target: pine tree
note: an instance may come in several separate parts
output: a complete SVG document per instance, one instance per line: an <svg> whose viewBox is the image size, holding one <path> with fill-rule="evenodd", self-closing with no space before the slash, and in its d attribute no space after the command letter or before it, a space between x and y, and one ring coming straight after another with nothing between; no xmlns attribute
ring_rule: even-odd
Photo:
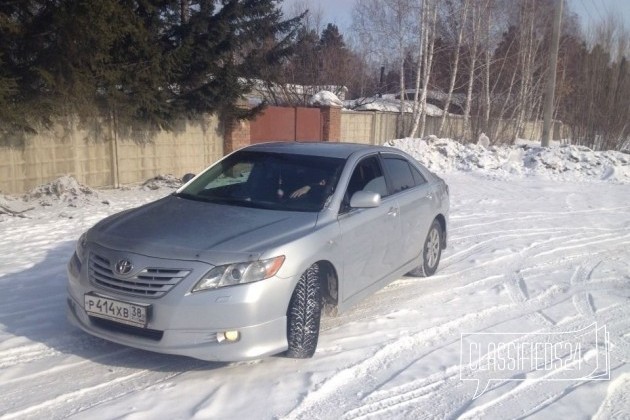
<svg viewBox="0 0 630 420"><path fill-rule="evenodd" d="M339 30L337 26L329 22L326 27L322 32L320 43L322 47L326 49L330 48L337 49L345 49L346 47L343 37Z"/></svg>
<svg viewBox="0 0 630 420"><path fill-rule="evenodd" d="M102 115L122 124L140 122L168 129L175 119L214 112L240 117L249 115L235 104L250 90L255 78L273 75L272 69L281 64L293 52L295 32L301 17L284 21L276 0L101 0L97 2L86 0L25 0L0 3L0 105L9 101L16 106L2 106L0 121L8 121L11 110L20 107L30 109L22 121L25 126L35 127L30 122L50 123L56 116L74 114L85 116Z"/></svg>
<svg viewBox="0 0 630 420"><path fill-rule="evenodd" d="M174 106L179 114L193 116L209 112L218 112L227 116L243 117L252 114L236 105L259 79L266 79L274 75L273 68L281 65L286 57L293 52L296 29L300 18L282 22L282 15L274 0L226 0L221 2L203 1L197 3L190 2L188 21L173 25L165 38L170 43L166 54L172 65L170 72L173 76L169 84Z"/></svg>
<svg viewBox="0 0 630 420"><path fill-rule="evenodd" d="M30 57L23 55L26 23L32 18L31 10L36 10L41 7L34 2L24 1L20 2L0 2L0 133L6 134L15 131L32 131L30 120L37 107L33 104L29 104L29 100L32 96L33 75L27 69Z"/></svg>

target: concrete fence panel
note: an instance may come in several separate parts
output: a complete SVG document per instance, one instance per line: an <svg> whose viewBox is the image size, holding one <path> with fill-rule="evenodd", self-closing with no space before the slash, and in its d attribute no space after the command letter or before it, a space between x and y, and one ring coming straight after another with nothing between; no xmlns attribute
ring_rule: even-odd
<svg viewBox="0 0 630 420"><path fill-rule="evenodd" d="M365 144L373 144L373 125L376 113L370 112L341 111L341 141Z"/></svg>
<svg viewBox="0 0 630 420"><path fill-rule="evenodd" d="M92 187L109 187L141 182L160 174L172 174L179 177L188 172L197 173L223 156L223 136L220 131L217 117L212 116L198 122L185 122L173 132L159 131L148 133L131 132L123 136L116 135L107 122L100 121L84 124L69 120L54 125L51 129L41 130L37 135L27 136L17 141L6 141L0 144L0 192L7 194L21 194L38 185L49 182L63 175L72 175L80 182ZM138 141L139 133L149 141Z"/></svg>
<svg viewBox="0 0 630 420"><path fill-rule="evenodd" d="M216 127L218 123L215 116L202 123L198 122L183 122L182 126L172 132L161 131L150 133L151 142L136 142L132 137L116 139L117 171L118 185L142 182L159 174L171 174L180 177L189 172L198 173L203 169L223 156L223 139L217 132Z"/></svg>
<svg viewBox="0 0 630 420"><path fill-rule="evenodd" d="M100 131L89 125L79 125L77 121L67 120L56 124L50 129L41 131L36 135L26 136L18 141L7 145L0 143L0 191L4 193L21 193L66 174L74 175L80 182L96 187L112 185L113 181L111 168L112 160L111 138L108 130Z"/></svg>
<svg viewBox="0 0 630 420"><path fill-rule="evenodd" d="M398 115L394 113L376 113L374 116L375 125L374 123L374 136L372 144L377 145L382 145L387 141L396 138L397 126L397 121Z"/></svg>

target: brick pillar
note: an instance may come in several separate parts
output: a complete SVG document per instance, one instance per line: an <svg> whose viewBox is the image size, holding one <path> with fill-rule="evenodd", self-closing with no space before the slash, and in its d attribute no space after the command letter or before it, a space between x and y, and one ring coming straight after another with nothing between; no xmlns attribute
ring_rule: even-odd
<svg viewBox="0 0 630 420"><path fill-rule="evenodd" d="M226 124L224 136L224 147L223 153L226 155L236 150L251 144L250 127L250 121L246 119L242 120L235 119Z"/></svg>
<svg viewBox="0 0 630 420"><path fill-rule="evenodd" d="M341 107L326 106L321 108L322 122L322 141L337 142L341 141Z"/></svg>

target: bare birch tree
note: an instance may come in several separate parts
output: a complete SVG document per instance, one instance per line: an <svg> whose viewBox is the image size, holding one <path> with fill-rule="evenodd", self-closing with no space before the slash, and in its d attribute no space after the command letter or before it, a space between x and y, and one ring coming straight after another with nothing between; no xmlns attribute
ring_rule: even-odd
<svg viewBox="0 0 630 420"><path fill-rule="evenodd" d="M398 63L400 94L400 114L398 131L401 135L404 131L405 93L405 56L407 51L412 43L415 24L413 11L413 0L363 0L355 3L353 14L353 29L357 37L370 44L377 60L384 62L394 54Z"/></svg>
<svg viewBox="0 0 630 420"><path fill-rule="evenodd" d="M490 76L491 72L492 52L491 54L492 45L491 38L492 4L492 0L486 0L483 15L483 50L484 48L483 55L484 59L483 68L483 113L483 118L480 132L490 133L491 99Z"/></svg>
<svg viewBox="0 0 630 420"><path fill-rule="evenodd" d="M468 12L470 0L463 0L459 5L459 13L454 11L451 16L453 16L458 28L457 30L456 43L453 56L453 62L451 69L449 85L447 95L444 106L444 112L441 119L439 129L439 135L443 137L447 117L450 107L452 99L459 68L460 54L461 48Z"/></svg>
<svg viewBox="0 0 630 420"><path fill-rule="evenodd" d="M411 137L415 136L420 125L420 137L424 136L426 117L426 108L430 77L432 69L436 34L437 12L437 2L434 0L424 0L422 16L423 16L422 43L422 60L418 60L418 69L416 79L416 90L414 99L414 111L413 125L409 135ZM423 84L420 97L418 100L418 90L421 76ZM420 63L422 63L422 69L420 69Z"/></svg>
<svg viewBox="0 0 630 420"><path fill-rule="evenodd" d="M482 6L480 2L474 0L471 10L471 25L470 42L468 47L469 53L469 60L468 77L465 106L464 108L462 137L470 139L471 141L470 118L472 103L473 90L476 74L476 70L480 37L481 19L480 20Z"/></svg>

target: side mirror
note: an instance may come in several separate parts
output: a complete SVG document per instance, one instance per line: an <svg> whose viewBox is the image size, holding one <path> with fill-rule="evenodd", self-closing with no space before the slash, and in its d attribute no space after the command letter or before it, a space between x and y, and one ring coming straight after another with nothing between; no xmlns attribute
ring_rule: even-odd
<svg viewBox="0 0 630 420"><path fill-rule="evenodd" d="M370 191L358 191L351 196L350 205L351 208L369 208L378 207L381 203L381 198L380 194Z"/></svg>
<svg viewBox="0 0 630 420"><path fill-rule="evenodd" d="M190 173L186 173L182 178L182 184L186 184L189 181L195 177L195 174Z"/></svg>

